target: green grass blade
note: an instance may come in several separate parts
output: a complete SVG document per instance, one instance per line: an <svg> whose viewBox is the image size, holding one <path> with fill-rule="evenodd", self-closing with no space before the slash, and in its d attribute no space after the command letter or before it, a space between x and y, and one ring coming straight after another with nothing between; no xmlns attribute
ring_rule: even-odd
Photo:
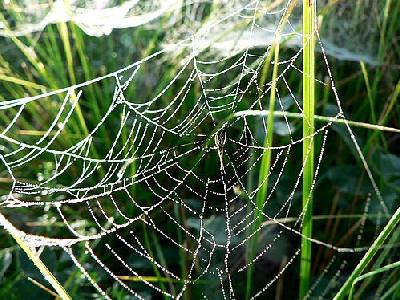
<svg viewBox="0 0 400 300"><path fill-rule="evenodd" d="M387 265L370 272L367 273L356 278L352 284L349 296L349 300L352 300L353 298L353 291L356 284L356 283L365 279L381 273L385 272L394 268L396 268L400 267L400 261L396 261L398 262L392 263Z"/></svg>
<svg viewBox="0 0 400 300"><path fill-rule="evenodd" d="M388 299L388 297L392 295L392 298L390 299L394 300L400 296L400 280L398 280L395 284L390 287L381 297L380 300L384 300Z"/></svg>
<svg viewBox="0 0 400 300"><path fill-rule="evenodd" d="M338 300L343 299L349 292L353 284L361 274L371 261L380 248L383 246L385 241L392 232L400 222L400 207L399 207L376 239L375 240L367 252L358 264L347 280L342 286L338 293L335 295L334 300Z"/></svg>
<svg viewBox="0 0 400 300"><path fill-rule="evenodd" d="M316 5L315 0L304 0L303 3L303 91L303 111L304 115L303 122L303 160L304 164L303 185L303 219L301 249L300 280L299 297L301 299L305 297L309 289L311 272L311 243L309 239L312 235L312 186L314 174L314 140L313 136L314 130L315 88L314 77L315 79L315 37Z"/></svg>
<svg viewBox="0 0 400 300"><path fill-rule="evenodd" d="M256 255L257 243L259 235L258 230L263 220L262 214L267 196L268 184L268 179L270 171L271 159L271 150L273 138L274 114L269 114L267 121L267 131L263 146L265 150L264 150L261 163L258 181L260 186L256 198L256 206L254 216L254 220L252 233L255 232L251 240L249 250L248 261L250 264ZM273 70L271 92L270 96L269 111L275 111L276 85L278 71L279 53L279 42L273 46L275 55L274 56L274 66ZM253 267L249 266L247 270L246 298L249 299L251 291L253 271Z"/></svg>
<svg viewBox="0 0 400 300"><path fill-rule="evenodd" d="M258 182L260 186L256 196L254 219L250 234L254 234L251 239L247 251L247 262L251 264L247 267L246 290L246 299L250 299L253 281L253 264L251 263L256 254L257 244L259 233L259 229L263 221L262 213L264 208L267 197L268 183L268 179L270 171L271 159L271 150L273 139L274 113L268 115L266 136L264 142L264 149L259 174ZM265 59L264 65L261 73L260 84L262 90L263 88L267 77L268 69L273 56L274 58L274 63L272 75L269 109L270 113L275 111L276 86L278 77L279 59L279 51L281 32L295 6L297 1L293 0L286 9L277 27L274 39L269 52Z"/></svg>
<svg viewBox="0 0 400 300"><path fill-rule="evenodd" d="M314 115L314 121L336 124L348 125L351 127L355 127L367 129L377 131L391 132L396 133L400 133L400 129L392 127L385 126L367 123L363 122L353 121L337 117L329 117L317 115ZM244 111L237 112L229 116L222 124L234 118L246 116L263 116L267 115L272 114L276 117L285 117L289 119L304 119L305 115L302 113L287 112L277 111L271 112L268 110L242 110Z"/></svg>
<svg viewBox="0 0 400 300"><path fill-rule="evenodd" d="M375 108L374 97L372 93L371 88L369 81L368 71L367 70L364 62L360 61L360 65L367 90L368 99L370 107L371 117L372 123L376 123L377 121L377 119L375 113Z"/></svg>
<svg viewBox="0 0 400 300"><path fill-rule="evenodd" d="M72 300L68 294L63 287L42 261L39 256L35 254L32 250L25 242L23 238L23 233L18 230L0 213L0 223L5 229L14 239L21 248L26 254L33 263L44 277L51 285L62 300Z"/></svg>

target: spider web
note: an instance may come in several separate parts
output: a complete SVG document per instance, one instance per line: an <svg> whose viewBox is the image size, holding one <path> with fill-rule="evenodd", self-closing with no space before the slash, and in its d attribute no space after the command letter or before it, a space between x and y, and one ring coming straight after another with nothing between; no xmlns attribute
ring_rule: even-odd
<svg viewBox="0 0 400 300"><path fill-rule="evenodd" d="M299 240L302 236L301 181L304 167L296 168L292 162L301 159L303 137L296 131L294 113L302 114L302 100L294 91L290 78L302 76L302 48L291 51L289 56L281 57L276 85L277 100L275 133L282 138L274 139L274 145L267 149L262 145L267 132L268 102L273 82L269 80L261 87L259 79L265 61L271 50L271 43L277 39L278 25L291 3L287 1L276 6L257 1L234 1L223 17L199 29L179 42L167 44L164 48L115 72L82 83L39 95L1 102L0 111L10 119L0 134L2 142L0 160L10 179L9 193L2 197L1 208L11 216L24 216L24 224L36 224L39 230L26 226L19 233L28 245L39 252L48 247L62 249L66 256L64 260L76 266L94 291L109 300L112 288L121 289L138 299L145 299L148 294L180 299L187 293L210 299L240 299L247 270L254 267L258 274L251 298L263 298L286 273L293 274L300 253ZM375 204L383 219L389 213L351 128L346 122L320 36L316 33L321 53L320 68L329 81L317 80L315 84L331 88L336 100L334 113L330 122L318 124L313 136L320 144L312 189L318 184L319 169L323 167L325 149L334 135L334 120L344 120L347 137L367 173L369 195L363 210L356 242L350 247L338 246L331 242L316 238L310 239L314 246L321 246L334 253L330 262L315 279L309 295L331 295L338 287L347 264L347 255L364 252L373 239L363 234L369 207ZM149 98L141 97L139 75L168 62L171 56L178 56L180 64L171 80ZM263 182L255 182L263 155L269 149L272 153L271 168L268 175L269 187L267 198L261 213L263 225L253 232L256 210L255 198ZM106 105L105 113L98 113L96 126L90 128L86 125L97 113L83 115L81 108L93 95L94 87L101 88L108 100L98 105ZM226 45L224 56L213 48L217 34L225 27L228 32L232 23L240 24L247 34L238 37L237 43ZM32 113L52 105L57 113L43 112L47 125L35 136L22 134ZM295 24L301 7L296 7L279 37L283 42L302 38L301 30ZM251 44L240 42L256 40L258 31L272 32L270 43L264 44L268 51L261 51ZM247 246L258 233L257 254L250 260L246 259ZM63 228L57 231L45 230L41 225L48 215L57 216L48 221ZM222 152L214 138L221 134L225 135ZM30 169L30 165L41 165L47 171L39 174ZM175 262L183 258L185 271L179 270ZM210 285L209 289L196 294L198 285ZM270 254L285 248L285 253L275 253L276 261L271 261ZM171 258L166 257L164 247L176 254ZM143 262L151 264L153 269L142 269ZM153 281L154 276L166 278L165 281ZM325 274L333 274L328 282L324 281ZM382 225L376 223L375 235ZM292 223L284 221L292 216ZM315 205L322 205L318 198Z"/></svg>
<svg viewBox="0 0 400 300"><path fill-rule="evenodd" d="M130 0L121 2L116 0L89 1L73 0L68 1L58 0L51 2L44 0L35 0L13 1L6 0L2 10L4 19L0 19L0 36L21 36L34 33L40 33L49 25L64 22L71 21L82 29L87 35L96 36L110 35L114 29L131 28L142 26L157 28L161 19L165 18L164 27L168 28L170 41L178 42L182 40L182 34L186 38L204 25L204 20L201 16L206 6L211 4L213 12L209 17L210 24L216 23L241 5L241 1L209 0L158 0L146 1ZM343 60L362 61L372 64L380 64L377 54L379 35L379 20L374 16L384 10L384 3L371 0L355 4L342 1L330 1L322 0L317 4L323 8L320 15L324 18L323 33L324 46L328 54ZM263 47L273 35L275 24L265 17L260 24L255 24L255 28L250 31L246 28L240 28L232 33L223 41L210 44L221 52L226 52L226 46L240 40L241 45L235 45L243 50L253 47ZM268 1L270 10L274 7L283 6L284 0ZM291 38L289 46L300 48L303 40ZM292 17L292 24L300 25L301 14ZM218 27L213 34L218 35L227 33L224 27ZM234 28L237 20L232 18L225 24ZM370 24L367 29L364 24ZM215 36L210 40L215 41Z"/></svg>

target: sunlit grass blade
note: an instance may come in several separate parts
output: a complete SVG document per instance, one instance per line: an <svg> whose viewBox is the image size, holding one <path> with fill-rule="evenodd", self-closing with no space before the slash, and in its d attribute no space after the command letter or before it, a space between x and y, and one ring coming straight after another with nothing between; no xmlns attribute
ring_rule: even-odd
<svg viewBox="0 0 400 300"><path fill-rule="evenodd" d="M259 191L257 192L255 213L254 214L254 220L252 233L254 234L250 243L248 258L250 264L256 255L257 245L259 234L258 230L263 220L262 214L267 196L268 184L268 178L270 173L271 157L271 150L273 139L274 114L269 114L267 121L267 131L263 146L265 150L264 150L261 163L258 181L259 183ZM274 49L274 67L273 71L271 91L269 107L269 111L273 112L275 109L276 87L279 57L279 43L276 43ZM247 300L250 296L252 283L253 267L249 266L247 270L247 286L246 290Z"/></svg>
<svg viewBox="0 0 400 300"><path fill-rule="evenodd" d="M315 40L316 4L316 0L304 0L303 3L303 111L304 115L303 122L303 160L304 166L302 198L303 196L303 214L301 250L300 279L299 298L303 299L309 290L311 273L311 243L309 239L312 235L312 211L313 203L312 186L314 174L314 140L313 136L314 130L315 88Z"/></svg>
<svg viewBox="0 0 400 300"><path fill-rule="evenodd" d="M388 104L386 106L379 119L378 124L382 126L386 124L389 116L394 111L395 105L396 104L400 94L400 80L399 80L392 95L389 98ZM366 149L370 149L371 147L374 143L376 139L380 134L379 132L373 132L370 136L365 147Z"/></svg>
<svg viewBox="0 0 400 300"><path fill-rule="evenodd" d="M363 76L367 90L368 99L370 107L371 117L371 119L372 123L376 123L375 107L374 98L372 94L369 78L367 69L366 68L365 63L361 61L360 64Z"/></svg>
<svg viewBox="0 0 400 300"><path fill-rule="evenodd" d="M251 227L250 234L253 234L247 250L247 261L249 265L247 269L246 288L246 299L249 299L251 294L253 281L253 260L256 254L259 234L259 229L263 221L263 211L267 197L268 185L268 181L270 173L271 159L271 149L273 141L274 114L272 113L268 115L267 124L267 130L263 147L264 149L262 157L258 180L259 189L256 196L255 208L253 217L254 221ZM260 84L262 91L266 80L269 66L273 57L274 57L269 104L269 112L275 112L275 104L279 63L279 52L281 32L296 4L296 1L292 1L284 13L278 25L275 33L275 37L268 54L265 59L261 75Z"/></svg>
<svg viewBox="0 0 400 300"><path fill-rule="evenodd" d="M0 74L0 80L2 81L6 81L17 84L23 86L42 91L45 90L45 86L21 79L16 77L4 75L5 74Z"/></svg>
<svg viewBox="0 0 400 300"><path fill-rule="evenodd" d="M51 285L55 290L59 296L63 300L70 300L70 297L63 287L42 261L38 255L34 253L30 247L26 243L22 237L20 232L0 213L0 225L10 234L36 267L37 267L40 272L44 277Z"/></svg>

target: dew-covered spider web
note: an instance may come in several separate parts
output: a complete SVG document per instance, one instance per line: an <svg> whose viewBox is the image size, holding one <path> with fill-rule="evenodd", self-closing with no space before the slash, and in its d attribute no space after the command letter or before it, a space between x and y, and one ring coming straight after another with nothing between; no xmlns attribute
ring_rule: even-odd
<svg viewBox="0 0 400 300"><path fill-rule="evenodd" d="M73 266L82 278L79 290L94 297L113 298L117 289L135 299L187 298L192 299L244 299L248 270L254 272L250 298L267 299L279 291L279 285L298 277L303 210L301 201L303 168L302 155L303 140L301 129L303 101L298 84L302 74L302 46L292 47L290 42L302 40L301 5L296 5L284 23L293 1L215 1L223 7L223 13L200 26L199 19L207 19L207 3L181 3L187 32L168 32L176 38L165 42L161 48L110 74L58 90L1 102L0 111L2 115L0 161L2 178L6 178L8 190L1 198L1 210L18 229L23 240L39 254L47 249L60 251L60 264ZM316 142L315 171L313 186L315 211L333 201L325 190L329 184L319 173L329 159L324 152L327 147L335 147L338 138L343 138L357 161L364 180L354 182L363 208L355 213L360 217L347 221L349 236L333 241L317 236L310 239L314 248L328 258L329 264L316 265L308 297L331 298L354 266L354 255L362 257L385 223L391 210L381 193L351 127L347 124L319 32L315 32L318 50L316 86L329 90L335 100L328 104L326 114L330 119L316 123L314 138ZM266 64L271 71L275 66L274 59L268 60L273 44L278 41L290 49L279 57L278 74L274 83L269 72L265 81L260 81ZM152 91L142 92L143 76L158 73L154 81L170 78ZM261 161L266 151L271 151L271 167L266 177L258 179ZM264 180L268 180L267 196L261 210L256 205L256 197ZM269 129L274 131L273 146L265 148L264 139ZM276 89L275 112L268 111L272 86ZM253 237L257 238L255 255L249 259L248 249ZM258 38L264 31L270 38L260 45ZM172 61L177 62L174 71L162 69ZM275 114L274 128L268 128L267 119ZM37 124L35 134L27 134L33 124ZM40 122L33 118L39 111L43 118ZM227 36L230 42L222 43ZM260 220L261 226L253 227Z"/></svg>
<svg viewBox="0 0 400 300"><path fill-rule="evenodd" d="M238 1L216 0L157 0L147 1L129 0L125 1L113 0L94 0L90 1L74 0L57 0L53 1L41 0L31 0L15 1L5 0L0 10L4 17L0 19L0 36L21 36L33 33L41 32L49 25L61 22L72 21L87 34L93 36L109 35L114 29L141 27L156 28L160 25L159 21L164 18L163 28L168 28L170 35L169 40L176 42L182 40L182 34L186 37L204 25L204 20L201 16L205 7L211 5L212 13L207 17L210 24L217 23L225 16L233 12ZM324 19L322 30L325 50L330 55L341 59L357 61L361 60L373 64L380 63L378 57L378 44L380 33L379 28L381 24L376 16L385 9L385 3L381 1L370 0L354 2L335 0L321 0L317 3L321 8L320 17ZM231 32L224 40L210 45L221 51L225 52L227 43L232 44L240 36L241 45L236 46L243 50L248 47L263 47L269 40L276 24L271 20L263 19L263 29L257 27L253 29L236 27L237 23L235 18L225 19L225 26L231 26ZM213 30L211 39L215 39L226 33L225 28L220 27ZM284 0L269 1L270 9L282 7ZM288 46L295 47L301 47L302 40L292 38ZM300 26L301 13L296 18L292 17L292 23ZM186 20L182 22L182 15L189 16ZM182 13L182 7L191 7Z"/></svg>

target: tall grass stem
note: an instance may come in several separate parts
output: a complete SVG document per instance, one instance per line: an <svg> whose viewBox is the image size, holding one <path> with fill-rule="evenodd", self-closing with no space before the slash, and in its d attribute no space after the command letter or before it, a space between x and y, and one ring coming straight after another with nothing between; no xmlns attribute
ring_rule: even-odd
<svg viewBox="0 0 400 300"><path fill-rule="evenodd" d="M299 299L303 299L307 294L310 286L311 268L311 244L310 239L312 235L312 210L313 204L312 185L314 174L314 140L313 135L314 131L315 99L315 38L316 8L316 0L303 0L303 111L304 115L303 122L303 157L304 167L302 199L303 197L303 214L301 250L300 275Z"/></svg>
<svg viewBox="0 0 400 300"><path fill-rule="evenodd" d="M267 124L267 130L264 142L264 147L258 179L259 189L256 196L256 199L253 224L251 228L250 234L253 234L247 250L247 260L250 265L247 268L246 291L246 299L250 298L253 282L253 260L256 254L260 227L263 221L263 212L267 198L268 184L268 178L270 174L271 157L273 138L274 118L275 104L279 64L279 49L282 29L286 24L290 15L294 8L297 1L293 0L288 6L282 16L275 32L274 40L264 61L260 80L261 92L263 89L265 84L272 58L274 58L269 103L269 111L273 113L268 115ZM262 97L263 92L262 91L258 97Z"/></svg>

